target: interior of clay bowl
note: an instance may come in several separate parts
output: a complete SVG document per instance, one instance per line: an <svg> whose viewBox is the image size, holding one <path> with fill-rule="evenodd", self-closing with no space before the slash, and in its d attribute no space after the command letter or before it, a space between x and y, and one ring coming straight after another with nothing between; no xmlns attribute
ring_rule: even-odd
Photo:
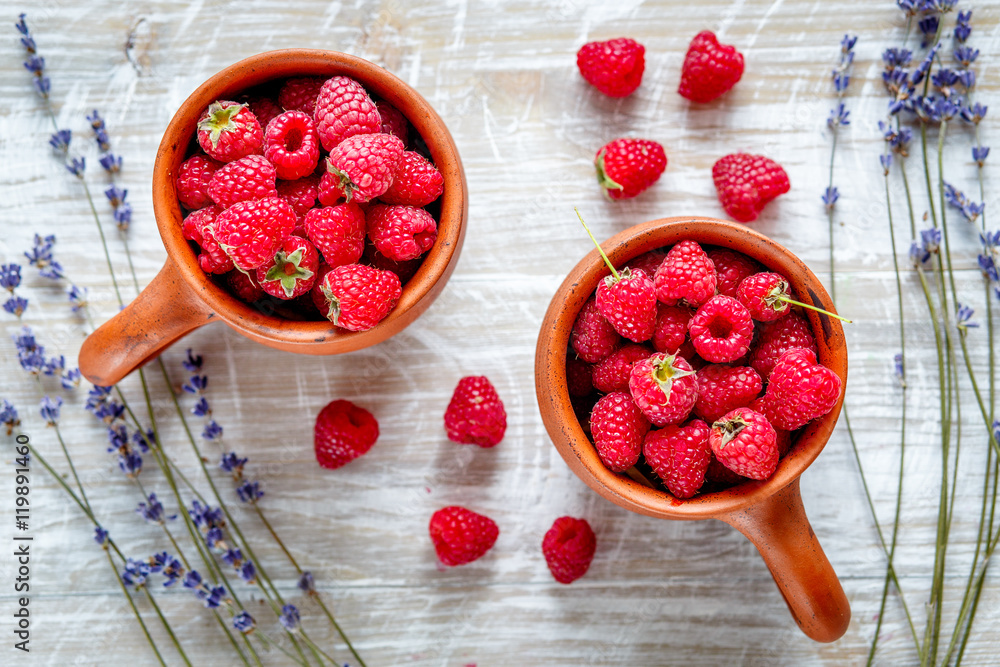
<svg viewBox="0 0 1000 667"><path fill-rule="evenodd" d="M318 50L292 49L259 54L231 65L206 81L185 100L168 125L158 151L153 178L153 201L158 227L170 259L177 264L184 279L217 316L242 333L261 342L294 351L321 354L344 352L374 344L401 330L426 309L441 290L454 268L463 240L468 207L466 181L458 151L443 121L422 96L400 79L373 63L342 53ZM271 308L248 304L236 298L198 267L195 251L182 236L181 225L184 214L176 197L175 180L178 167L188 156L198 119L211 102L221 99L232 99L253 88L290 77L347 75L361 82L373 97L387 101L401 111L427 146L432 161L444 177L444 193L433 206L439 206L437 239L414 276L405 284L399 302L386 318L369 331L352 332L333 326L330 322L287 319Z"/></svg>
<svg viewBox="0 0 1000 667"><path fill-rule="evenodd" d="M667 492L645 486L623 474L612 473L603 464L574 413L566 383L566 358L570 336L576 317L601 280L611 273L595 248L576 265L555 294L542 323L536 351L536 393L543 421L553 442L572 470L597 492L617 504L639 513L666 518L698 519L738 510L778 491L796 479L820 453L831 434L840 412L847 375L847 354L842 326L837 319L809 310L804 310L816 338L819 362L834 371L843 380L841 394L831 412L807 424L797 434L796 442L769 480L745 482L733 487L680 501ZM815 275L791 252L766 237L742 225L704 217L679 217L650 221L625 230L601 245L616 268L650 250L670 246L686 238L706 245L726 247L739 251L789 279L797 299L835 313L832 301Z"/></svg>

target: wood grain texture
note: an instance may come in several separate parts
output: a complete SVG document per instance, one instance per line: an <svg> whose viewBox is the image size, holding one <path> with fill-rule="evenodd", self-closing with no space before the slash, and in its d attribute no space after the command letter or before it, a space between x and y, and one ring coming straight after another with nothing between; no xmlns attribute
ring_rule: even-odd
<svg viewBox="0 0 1000 667"><path fill-rule="evenodd" d="M766 154L787 167L793 189L768 207L754 227L794 251L824 279L829 275L827 225L820 197L826 184L831 139L825 123L834 99L829 75L845 32L860 35L848 103L852 122L841 134L834 172L840 191L835 230L838 310L858 320L849 330L850 370L847 404L879 519L892 517L897 466L900 390L891 371L897 344L895 288L880 168L878 122L884 110L879 53L902 37L904 23L892 2L806 0L588 3L581 0L283 2L40 1L25 11L49 70L58 125L74 129L126 300L135 295L122 242L112 224L84 115L96 107L106 118L135 215L128 241L139 286L150 282L165 259L152 217L149 187L156 146L175 108L207 76L246 56L269 49L303 47L342 50L379 62L417 88L449 123L466 167L471 202L468 235L456 272L441 298L411 328L377 347L337 357L301 357L260 347L218 323L196 331L162 356L177 386L185 378L180 363L188 346L205 356L214 416L225 427L225 446L250 457L249 470L267 489L262 505L370 665L864 665L881 594L885 566L846 431L841 427L801 481L806 510L853 606L853 621L843 640L816 645L798 631L757 553L743 537L720 522L666 522L629 513L601 499L571 474L545 435L534 396L533 355L540 320L563 275L591 248L571 209L578 206L599 239L646 219L687 214L722 216L709 173L715 159L737 149ZM11 650L14 565L4 545L0 564L0 664L155 664L85 521L38 466L32 476L32 653ZM50 124L33 94L12 29L0 65L0 260L21 262L35 232L57 234L57 257L73 282L90 290L93 318L101 323L118 309L83 189L49 153ZM896 565L910 609L922 627L931 571L940 460L933 338L914 276L906 276L909 424L904 505ZM76 397L68 400L61 424L94 508L126 552L138 558L167 547L161 533L134 516L139 494L117 471L102 431ZM946 586L945 618L954 618L974 547L985 451L968 383L961 379L964 440ZM663 142L671 163L659 183L634 201L604 202L593 180L592 159L600 145L625 134ZM440 419L457 379L473 373L490 376L506 405L509 427L503 443L491 451L457 446L446 440ZM310 446L313 417L332 398L346 398L372 409L381 424L381 440L367 456L336 472L317 469ZM691 35L708 28L744 52L748 70L736 89L717 102L697 108L676 95L679 68ZM488 556L461 569L439 570L425 529L432 511L457 502L495 518L502 533ZM607 99L580 80L574 54L585 41L631 35L648 49L643 86L627 100ZM22 293L33 302L24 319L48 349L73 359L90 324L68 310L64 288L27 271ZM587 517L599 537L598 553L587 576L569 587L554 583L539 552L542 536L556 516ZM188 590L170 589L158 596L195 664L235 665L228 643ZM24 430L50 459L61 463L57 442L37 415L38 391L21 375L10 339L18 324L5 316L0 395L21 407ZM295 588L295 572L252 515L237 515L279 588L303 609L309 631L344 662L348 656ZM1000 88L993 59L1000 50L1000 2L975 2L973 45L982 51L977 94L988 104ZM964 665L995 665L1000 632L1000 586L990 574ZM147 372L162 438L186 475L201 476L156 365ZM982 313L976 234L950 211L959 290ZM901 606L891 598L876 665L917 665ZM945 158L950 181L974 193L969 130L956 126ZM280 631L252 588L236 587L269 634ZM985 385L985 329L968 337L981 383ZM0 507L11 508L14 475L7 464L0 473ZM909 239L898 182L893 181L901 253ZM142 475L146 487L167 499L168 489L150 461ZM142 416L142 388L134 375L120 386ZM993 163L986 163L987 212L997 203ZM0 542L11 544L13 510L2 509ZM992 115L980 128L988 145L998 128ZM915 158L907 170L922 194ZM131 62L122 46L134 30ZM266 664L289 662L273 651Z"/></svg>

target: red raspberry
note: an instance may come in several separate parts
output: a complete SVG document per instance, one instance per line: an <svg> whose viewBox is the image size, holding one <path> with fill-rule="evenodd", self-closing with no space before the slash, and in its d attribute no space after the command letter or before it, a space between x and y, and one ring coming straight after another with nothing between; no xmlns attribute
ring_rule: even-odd
<svg viewBox="0 0 1000 667"><path fill-rule="evenodd" d="M218 206L212 205L193 212L186 216L182 224L182 233L185 239L195 241L200 247L202 252L198 257L199 266L207 273L214 274L223 274L233 270L233 262L216 241L210 226L222 211Z"/></svg>
<svg viewBox="0 0 1000 667"><path fill-rule="evenodd" d="M698 387L698 397L693 413L710 423L714 422L730 411L738 407L746 407L760 394L762 387L761 377L751 368L746 366L709 365L697 371Z"/></svg>
<svg viewBox="0 0 1000 667"><path fill-rule="evenodd" d="M744 278L758 271L757 264L747 256L732 250L721 248L716 248L707 251L707 255L714 264L717 276L717 284L716 288L718 293L735 298L737 297L737 289Z"/></svg>
<svg viewBox="0 0 1000 667"><path fill-rule="evenodd" d="M595 364L601 361L615 350L620 340L620 336L611 325L598 310L595 297L591 297L584 305L578 315L570 336L570 345L580 358L589 363Z"/></svg>
<svg viewBox="0 0 1000 667"><path fill-rule="evenodd" d="M386 257L376 250L370 242L365 244L362 261L376 268L391 271L398 276L402 284L408 282L415 274L422 264L421 258L399 262Z"/></svg>
<svg viewBox="0 0 1000 667"><path fill-rule="evenodd" d="M766 204L778 196L789 191L790 186L787 174L779 164L763 156L740 153L723 156L713 166L712 173L719 200L726 213L737 221L747 223L755 220Z"/></svg>
<svg viewBox="0 0 1000 667"><path fill-rule="evenodd" d="M775 428L793 431L803 426L811 420L826 414L834 407L840 395L842 384L840 377L831 370L817 363L815 353L810 349L794 348L785 352L778 360L769 378L766 400L762 402L763 411Z"/></svg>
<svg viewBox="0 0 1000 667"><path fill-rule="evenodd" d="M372 206L366 214L367 234L377 250L390 259L397 261L404 261L418 258L432 247L437 237L437 226L433 216L424 209L407 206L389 206L380 204Z"/></svg>
<svg viewBox="0 0 1000 667"><path fill-rule="evenodd" d="M627 343L600 362L593 366L592 377L592 387L603 393L617 392L627 392L632 368L635 362L642 360L650 356L653 352L645 346L632 343Z"/></svg>
<svg viewBox="0 0 1000 667"><path fill-rule="evenodd" d="M491 549L500 534L497 524L491 519L460 506L448 506L435 512L430 519L429 531L437 556L442 564L449 567L462 565L475 561Z"/></svg>
<svg viewBox="0 0 1000 667"><path fill-rule="evenodd" d="M316 460L322 468L336 469L367 453L375 443L379 435L379 427L376 419L369 411L346 400L341 399L330 402L317 415L314 428L314 445Z"/></svg>
<svg viewBox="0 0 1000 667"><path fill-rule="evenodd" d="M394 273L359 264L348 264L335 267L314 285L313 299L322 314L337 326L353 331L362 331L370 329L380 322L393 309L401 294L401 286L398 278Z"/></svg>
<svg viewBox="0 0 1000 667"><path fill-rule="evenodd" d="M631 270L641 269L650 277L654 276L656 271L666 256L666 251L655 249L639 256L628 262L625 266Z"/></svg>
<svg viewBox="0 0 1000 667"><path fill-rule="evenodd" d="M267 97L256 97L249 99L247 103L253 113L256 117L262 129L266 130L268 123L284 111L274 99Z"/></svg>
<svg viewBox="0 0 1000 667"><path fill-rule="evenodd" d="M213 203L208 193L208 184L214 174L221 168L224 164L204 155L195 155L184 161L179 167L176 182L177 197L181 204L188 209L195 210L205 207Z"/></svg>
<svg viewBox="0 0 1000 667"><path fill-rule="evenodd" d="M277 196L275 181L276 175L275 169L267 159L259 155L250 155L224 165L212 176L208 186L208 193L214 202L225 209L238 202L263 199Z"/></svg>
<svg viewBox="0 0 1000 667"><path fill-rule="evenodd" d="M292 235L288 237L274 255L273 259L257 267L255 276L262 290L271 295L284 300L293 299L309 292L316 280L319 261L319 255L312 243L304 238Z"/></svg>
<svg viewBox="0 0 1000 667"><path fill-rule="evenodd" d="M317 98L325 80L319 77L298 77L287 79L280 90L278 96L278 102L285 111L297 111L307 113L311 118L314 114Z"/></svg>
<svg viewBox="0 0 1000 667"><path fill-rule="evenodd" d="M689 331L692 343L700 356L711 363L721 363L735 361L747 353L754 334L753 321L748 311L735 299L722 295L716 295L701 306L689 322Z"/></svg>
<svg viewBox="0 0 1000 667"><path fill-rule="evenodd" d="M278 196L286 200L291 206L300 222L308 212L315 206L317 201L319 176L310 175L299 179L288 181L278 180L276 186Z"/></svg>
<svg viewBox="0 0 1000 667"><path fill-rule="evenodd" d="M671 354L675 354L687 339L688 326L692 313L689 309L681 306L669 306L659 302L657 308L657 313L654 331L651 341L656 351Z"/></svg>
<svg viewBox="0 0 1000 667"><path fill-rule="evenodd" d="M255 277L247 273L235 269L226 274L226 281L231 291L240 299L248 303L252 303L263 297L264 293Z"/></svg>
<svg viewBox="0 0 1000 667"><path fill-rule="evenodd" d="M681 303L697 308L707 301L715 294L717 279L714 266L700 245L696 241L685 240L677 243L669 251L654 276L657 300L669 305Z"/></svg>
<svg viewBox="0 0 1000 667"><path fill-rule="evenodd" d="M621 472L635 465L641 453L643 440L650 427L650 423L630 395L624 392L612 392L600 398L592 409L589 420L593 442L601 460L611 472Z"/></svg>
<svg viewBox="0 0 1000 667"><path fill-rule="evenodd" d="M252 154L260 154L263 146L263 131L257 119L247 105L229 101L215 101L208 107L197 124L197 140L202 149L211 157L222 162L230 162Z"/></svg>
<svg viewBox="0 0 1000 667"><path fill-rule="evenodd" d="M603 42L591 42L582 46L577 53L577 64L580 72L585 80L607 96L618 98L628 96L640 85L644 68L644 47L633 39L627 38L618 38Z"/></svg>
<svg viewBox="0 0 1000 667"><path fill-rule="evenodd" d="M575 355L568 355L566 362L566 375L568 391L571 397L581 397L588 396L594 390L593 377L593 366L580 359Z"/></svg>
<svg viewBox="0 0 1000 667"><path fill-rule="evenodd" d="M629 383L629 390L637 405L651 422L657 426L662 427L684 421L690 413L697 401L698 387L695 372L687 361L680 356L657 353L634 364Z"/></svg>
<svg viewBox="0 0 1000 667"><path fill-rule="evenodd" d="M718 488L727 488L743 482L748 479L734 472L719 462L713 453L710 463L706 472L706 483Z"/></svg>
<svg viewBox="0 0 1000 667"><path fill-rule="evenodd" d="M361 134L374 134L382 132L382 123L375 105L362 85L358 82L346 76L334 76L323 83L315 102L314 116L317 130L323 149L331 151L348 137Z"/></svg>
<svg viewBox="0 0 1000 667"><path fill-rule="evenodd" d="M392 177L403 152L403 144L395 135L381 134L357 134L345 140L332 150L327 161L327 171L321 178L319 189L319 201L325 205L333 205L343 200L365 203L383 194L391 185Z"/></svg>
<svg viewBox="0 0 1000 667"><path fill-rule="evenodd" d="M766 322L774 321L787 314L790 310L791 289L787 280L779 274L771 272L761 272L752 275L743 280L738 288L737 297L741 304L745 306L755 320Z"/></svg>
<svg viewBox="0 0 1000 667"><path fill-rule="evenodd" d="M506 414L503 404L494 387L485 376L468 376L460 379L454 391L444 415L444 424L449 440L462 444L474 444L484 448L490 448L496 445L502 440L506 427Z"/></svg>
<svg viewBox="0 0 1000 667"><path fill-rule="evenodd" d="M662 146L655 141L639 139L621 138L610 142L600 149L595 158L595 167L598 181L606 196L615 200L635 197L656 182L667 166L667 158Z"/></svg>
<svg viewBox="0 0 1000 667"><path fill-rule="evenodd" d="M564 516L556 519L542 540L542 551L550 571L558 583L568 584L583 576L589 568L596 550L596 537L587 520Z"/></svg>
<svg viewBox="0 0 1000 667"><path fill-rule="evenodd" d="M682 426L674 424L648 434L643 445L643 452L646 460L671 493L677 498L684 499L694 496L703 485L712 454L709 439L710 427L703 421L695 419Z"/></svg>
<svg viewBox="0 0 1000 667"><path fill-rule="evenodd" d="M291 207L282 199L275 197L264 199L239 202L219 214L214 223L208 226L212 231L216 240L233 262L236 268L246 271L254 269L272 258L276 250L291 233L295 226L295 214Z"/></svg>
<svg viewBox="0 0 1000 667"><path fill-rule="evenodd" d="M335 206L312 209L305 214L304 227L307 236L322 254L325 261L332 266L337 266L356 263L360 258L364 250L366 225L364 213L357 204L352 202Z"/></svg>
<svg viewBox="0 0 1000 667"><path fill-rule="evenodd" d="M425 206L436 200L442 194L444 187L444 178L434 165L418 153L411 151L404 151L394 174L391 185L380 198L383 203L419 207Z"/></svg>
<svg viewBox="0 0 1000 667"><path fill-rule="evenodd" d="M709 441L713 452L719 462L737 474L755 480L766 480L773 474L779 461L779 452L777 447L775 430L763 415L748 408L742 407L732 410L712 425Z"/></svg>
<svg viewBox="0 0 1000 667"><path fill-rule="evenodd" d="M302 111L286 111L271 121L266 128L264 155L274 166L278 179L293 180L309 176L316 169L319 158L319 140L311 117Z"/></svg>
<svg viewBox="0 0 1000 667"><path fill-rule="evenodd" d="M624 268L616 278L610 275L601 280L596 289L596 304L600 312L619 334L634 342L642 342L650 339L655 328L657 303L653 281L640 269L634 273Z"/></svg>
<svg viewBox="0 0 1000 667"><path fill-rule="evenodd" d="M404 146L408 144L409 128L409 123L403 114L393 106L387 102L383 101L377 101L376 108L381 120L381 132L395 135L403 142Z"/></svg>
<svg viewBox="0 0 1000 667"><path fill-rule="evenodd" d="M799 313L793 310L786 316L774 322L764 326L757 342L751 352L748 363L761 377L766 382L778 360L785 351L794 348L801 348L817 350L815 340L808 321Z"/></svg>
<svg viewBox="0 0 1000 667"><path fill-rule="evenodd" d="M744 68L743 56L732 46L720 44L714 34L709 31L702 31L695 36L690 43L682 68L680 84L678 91L681 96L697 103L707 103L719 97L732 88L741 78Z"/></svg>

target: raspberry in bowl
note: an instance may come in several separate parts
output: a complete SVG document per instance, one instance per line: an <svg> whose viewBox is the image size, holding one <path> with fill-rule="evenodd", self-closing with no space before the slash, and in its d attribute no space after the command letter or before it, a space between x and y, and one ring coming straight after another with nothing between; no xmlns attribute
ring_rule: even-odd
<svg viewBox="0 0 1000 667"><path fill-rule="evenodd" d="M283 350L316 355L345 353L379 343L412 323L438 296L454 269L463 242L468 212L468 190L458 150L442 119L419 93L380 66L350 55L322 50L291 49L260 54L235 63L208 79L182 104L166 129L158 151L153 176L153 210L168 257L162 270L133 303L89 336L80 351L81 372L95 384L111 385L192 329L219 320L250 339ZM379 207L378 249L364 233L366 213ZM381 200L408 151L405 174L387 200ZM323 259L313 270L306 258L316 255ZM380 173L368 169L378 154Z"/></svg>
<svg viewBox="0 0 1000 667"><path fill-rule="evenodd" d="M657 324L648 342L625 340L610 323L594 315L611 271L596 248L579 262L556 292L543 321L536 349L535 383L542 420L556 448L576 475L601 495L626 509L658 518L724 520L748 537L760 551L801 630L817 641L833 641L845 633L851 614L845 594L805 516L799 491L799 476L818 456L833 431L842 403L848 363L843 329L837 319L816 311L791 312L765 326L788 322L781 336L748 335L749 308L740 303L738 285L759 272L775 273L787 279L787 289L801 302L835 313L832 301L814 274L788 250L745 226L710 218L684 217L650 221L623 231L601 245L611 265L620 269L621 285L655 265L653 287L658 293ZM756 395L768 385L763 373L780 372L774 387L787 387L799 367L836 376L832 405L809 402L806 421L788 419L784 426L795 426L794 443L767 426L762 411L777 419ZM605 380L606 368L593 374L599 385L616 390L594 402L595 393L583 398L571 396L566 369L578 367L577 355L587 363L620 365L614 351L638 344L653 347L650 355L630 366L629 381L638 375L655 380L623 388L622 379ZM711 439L767 441L766 451L750 450L753 456L720 462L703 451L693 456L710 475L709 485L671 469L671 458L685 458L685 446ZM803 350L805 358L775 359L785 336L801 341L808 333L816 350ZM665 286L654 280L671 254L680 256L678 279ZM700 255L730 263L713 278L696 275L689 268L715 266ZM694 378L711 388L702 404L688 386ZM751 370L734 379L730 367L754 369L753 351L760 352L761 371ZM678 385L677 396L660 396L667 379ZM704 337L701 353L692 343L699 330ZM830 384L816 381L825 401ZM649 364L651 373L634 373L637 365ZM686 340L678 323L686 319L689 334ZM646 414L642 409L644 402L660 406ZM704 313L705 322L692 322L696 313ZM718 362L706 362L702 354L714 355ZM735 296L717 293L721 285ZM748 290L747 299L760 291Z"/></svg>

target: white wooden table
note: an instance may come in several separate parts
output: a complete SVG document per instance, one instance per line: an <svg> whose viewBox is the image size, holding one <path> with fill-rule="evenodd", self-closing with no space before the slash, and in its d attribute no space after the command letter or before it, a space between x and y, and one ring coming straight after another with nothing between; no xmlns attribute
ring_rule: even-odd
<svg viewBox="0 0 1000 667"><path fill-rule="evenodd" d="M89 185L99 198L105 186L84 116L96 107L105 116L135 215L128 239L140 285L152 279L165 257L153 219L149 186L156 146L175 108L202 80L232 62L261 51L292 46L341 50L381 63L421 91L448 122L465 163L471 201L468 233L460 262L444 294L413 326L377 347L333 358L301 357L255 345L218 323L192 333L162 357L179 384L185 347L204 355L215 417L225 428L225 445L251 458L247 468L266 488L263 506L369 665L863 665L874 630L885 567L849 442L842 427L801 481L806 509L853 606L848 634L830 646L813 643L798 631L757 552L740 534L718 522L665 522L632 514L598 497L571 474L544 432L534 396L533 353L540 320L561 278L591 246L572 213L578 205L599 239L651 218L683 214L722 216L709 175L714 160L735 149L767 154L789 170L793 190L769 206L754 227L792 249L822 277L829 276L826 217L821 201L831 141L825 122L834 101L830 77L844 33L860 35L848 103L852 121L841 136L834 177L840 190L835 233L839 309L858 321L848 329L851 371L847 403L879 516L888 522L893 507L901 394L892 371L897 342L895 293L878 151L882 148L876 124L885 111L879 53L902 38L903 20L893 3L864 0L747 2L410 2L184 3L39 0L27 17L48 67L58 121L87 146ZM31 654L14 651L13 468L6 444L0 490L0 664L155 664L83 516L38 466L32 471ZM34 233L57 234L56 255L73 281L90 289L93 317L104 322L116 309L94 224L78 183L52 157L47 141L52 128L33 94L12 26L0 62L0 261L22 261ZM936 380L932 340L915 280L907 273L910 425L904 506L896 568L920 627L930 579L938 483ZM82 408L84 391L65 405L61 424L95 510L126 552L139 558L167 547L158 529L143 524L133 511L139 498L106 452L104 430ZM603 201L590 162L601 144L625 134L655 139L665 146L670 163L660 183L634 201ZM441 417L457 379L470 373L490 376L506 405L510 425L503 443L490 451L447 442ZM313 415L331 398L348 398L375 412L382 435L369 455L335 472L318 469L311 450ZM690 37L708 28L746 55L747 71L738 86L719 102L695 109L676 94L680 65ZM968 436L948 563L946 618L953 618L973 547L985 451L968 390L961 411ZM605 98L580 80L574 54L585 41L631 35L647 48L646 75L638 93L622 101ZM466 567L441 570L427 535L428 517L446 504L461 504L491 516L500 525L500 540L486 557ZM74 360L88 325L69 311L63 290L26 269L21 293L32 300L25 319L45 346ZM589 519L599 539L590 573L569 587L554 582L539 551L543 533L564 513ZM188 591L177 587L157 595L194 664L237 664L213 620ZM24 430L50 459L62 463L53 434L37 416L37 390L19 370L10 339L18 324L4 313L0 394L21 408ZM981 49L978 98L989 104L1000 87L996 71L1000 2L975 2L973 45ZM964 664L997 664L1000 584L990 575ZM167 449L194 480L200 475L157 373L150 373L154 404ZM950 212L960 287L982 315L975 233ZM887 607L878 665L917 664L900 607L894 596ZM299 604L295 572L251 515L239 516L283 593ZM955 185L974 193L969 132L956 128L946 167ZM307 628L343 662L350 661L312 605L301 604ZM100 200L116 275L133 297L122 244ZM985 331L969 336L981 379L985 374ZM147 607L139 602L171 664L180 664ZM142 476L148 488L169 495L151 460ZM120 385L135 406L142 405L140 385L133 376ZM259 608L262 628L280 635L273 616ZM982 125L985 144L997 137L992 115ZM264 662L285 665L285 656L272 652ZM122 47L133 30L132 63ZM237 588L244 599L259 600L253 589ZM997 169L986 164L988 194Z"/></svg>

